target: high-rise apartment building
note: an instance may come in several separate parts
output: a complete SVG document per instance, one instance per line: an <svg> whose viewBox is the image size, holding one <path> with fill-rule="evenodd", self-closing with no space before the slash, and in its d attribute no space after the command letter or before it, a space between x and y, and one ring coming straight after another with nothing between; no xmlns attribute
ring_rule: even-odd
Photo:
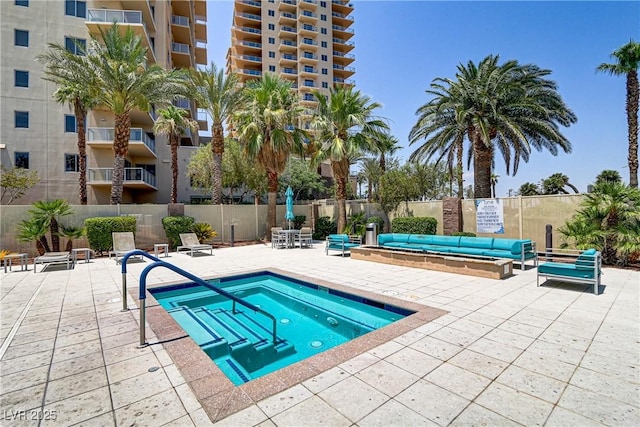
<svg viewBox="0 0 640 427"><path fill-rule="evenodd" d="M236 72L242 81L258 78L265 73L272 72L290 80L298 91L302 105L312 108L317 104L312 93L315 89L328 94L330 88L337 84L353 84L351 78L356 71L351 65L356 58L349 52L355 47L351 39L355 33L351 27L354 21L351 15L354 8L347 0L234 0L234 9L231 46L227 58L227 69Z"/></svg>
<svg viewBox="0 0 640 427"><path fill-rule="evenodd" d="M207 63L207 9L205 0L122 0L104 1L54 0L50 1L2 0L0 4L1 36L0 68L1 76L0 104L1 108L0 151L1 164L7 168L22 167L38 171L41 181L19 203L60 198L68 200L72 204L78 203L78 155L75 117L68 106L57 104L52 97L57 85L42 79L44 67L35 58L47 49L48 43L59 43L74 51L78 43L85 46L91 35L100 36L100 29L106 30L115 21L119 26L132 28L149 50L147 60L168 69L196 67ZM134 111L131 115L131 132L128 157L126 158L123 203L164 203L169 201L171 184L170 149L165 140L153 135L155 112ZM87 184L89 204L109 204L113 165L113 150L114 116L105 110L95 109L87 116ZM178 200L189 199L190 187L185 175L187 150L181 156ZM197 107L188 102L180 102L178 106L189 110L193 118L197 117ZM196 145L198 135L186 135L180 143L185 146ZM201 130L207 129L207 122L199 121Z"/></svg>

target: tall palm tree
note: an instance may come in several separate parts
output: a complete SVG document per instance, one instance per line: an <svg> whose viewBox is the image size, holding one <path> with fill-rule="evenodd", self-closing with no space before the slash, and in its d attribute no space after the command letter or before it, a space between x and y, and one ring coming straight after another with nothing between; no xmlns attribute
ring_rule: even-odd
<svg viewBox="0 0 640 427"><path fill-rule="evenodd" d="M359 175L362 175L363 179L367 184L367 198L368 202L372 202L377 199L377 190L379 185L380 179L383 174L380 164L379 159L371 157L365 157L360 162L360 171Z"/></svg>
<svg viewBox="0 0 640 427"><path fill-rule="evenodd" d="M379 154L379 163L381 172L384 173L387 168L387 160L389 156L392 156L403 147L398 145L398 139L389 132L382 132L378 135L374 135L372 142L373 148L373 153Z"/></svg>
<svg viewBox="0 0 640 427"><path fill-rule="evenodd" d="M234 116L238 140L244 145L245 152L261 167L266 171L268 182L268 204L267 227L276 227L276 201L278 189L278 177L284 170L291 153L298 153L302 154L307 137L306 133L295 125L304 109L299 105L297 97L292 90L291 83L271 73L267 73L261 79L250 81L244 89L242 106Z"/></svg>
<svg viewBox="0 0 640 427"><path fill-rule="evenodd" d="M190 95L194 97L199 107L206 110L211 119L211 130L212 136L211 147L213 155L213 183L212 204L222 204L222 159L224 151L224 123L230 119L235 110L239 107L242 100L239 82L236 73L225 74L223 69L218 70L213 61L210 67L203 70L192 70L190 76Z"/></svg>
<svg viewBox="0 0 640 427"><path fill-rule="evenodd" d="M312 157L316 165L325 160L330 161L336 185L336 195L338 211L337 226L339 231L345 230L346 222L346 196L347 184L350 173L351 159L358 152L372 150L372 141L381 133L390 129L385 121L375 116L374 111L382 106L378 103L373 101L367 96L350 86L340 86L331 89L329 97L317 91L314 92L318 105L311 123L311 127L316 133L317 150Z"/></svg>
<svg viewBox="0 0 640 427"><path fill-rule="evenodd" d="M431 85L432 89L425 92L435 97L433 99L419 108L416 112L418 120L411 130L409 136L410 145L424 138L425 142L410 155L409 160L413 162L428 162L432 157L437 155L436 165L445 160L451 177L456 177L458 198L464 196L463 183L463 164L464 140L468 125L462 120L461 109L457 102L461 96L455 92L458 87L453 81L446 79L435 79Z"/></svg>
<svg viewBox="0 0 640 427"><path fill-rule="evenodd" d="M628 129L628 163L630 175L629 185L634 188L638 188L638 116L640 92L637 72L640 65L640 43L631 41L613 52L611 56L617 62L611 63L602 63L597 68L598 71L603 71L615 76L626 75L626 106Z"/></svg>
<svg viewBox="0 0 640 427"><path fill-rule="evenodd" d="M494 173L491 173L490 177L491 183L492 193L492 197L495 198L496 196L496 190L495 188L498 182L498 180L500 176Z"/></svg>
<svg viewBox="0 0 640 427"><path fill-rule="evenodd" d="M603 170L596 178L595 185L606 182L613 183L621 183L622 179L619 172L615 170Z"/></svg>
<svg viewBox="0 0 640 427"><path fill-rule="evenodd" d="M180 137L187 133L186 131L196 132L198 129L198 122L187 117L187 110L170 105L165 109L158 110L158 117L154 124L154 133L167 136L169 140L171 152L172 185L171 188L171 203L177 203L178 160L178 149Z"/></svg>
<svg viewBox="0 0 640 427"><path fill-rule="evenodd" d="M140 37L136 35L130 27L123 33L115 22L107 31L101 31L101 40L93 35L86 59L87 65L94 75L93 92L98 106L110 110L115 116L114 147L114 167L110 201L112 205L120 204L122 200L125 161L128 151L131 123L131 111L135 109L150 111L152 105L167 104L185 93L184 79L180 78L177 72L168 72L156 64L148 64L146 59L147 49L142 45Z"/></svg>
<svg viewBox="0 0 640 427"><path fill-rule="evenodd" d="M76 121L77 144L78 148L79 198L81 205L87 205L86 164L86 140L85 121L87 113L95 104L95 99L91 93L92 77L89 68L85 67L83 59L60 44L50 43L46 52L37 56L37 60L45 65L43 79L56 83L57 87L53 95L54 99L61 104L68 104L74 113ZM82 46L78 44L77 49L83 56L85 53Z"/></svg>
<svg viewBox="0 0 640 427"><path fill-rule="evenodd" d="M518 194L521 196L530 196L537 195L539 194L538 185L530 182L526 182L519 187Z"/></svg>

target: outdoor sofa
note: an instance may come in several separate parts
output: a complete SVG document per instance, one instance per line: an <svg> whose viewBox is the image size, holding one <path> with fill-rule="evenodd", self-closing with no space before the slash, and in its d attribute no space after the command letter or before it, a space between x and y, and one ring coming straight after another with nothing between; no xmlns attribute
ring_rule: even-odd
<svg viewBox="0 0 640 427"><path fill-rule="evenodd" d="M329 251L339 251L344 258L345 253L349 253L352 248L360 246L362 244L362 240L361 236L352 236L345 234L331 234L327 236L325 246L325 254L328 255Z"/></svg>
<svg viewBox="0 0 640 427"><path fill-rule="evenodd" d="M378 235L378 246L389 249L420 251L449 254L511 259L520 262L522 270L525 270L525 261L532 260L537 267L537 255L535 242L528 239L515 239L480 237L453 236L387 233Z"/></svg>
<svg viewBox="0 0 640 427"><path fill-rule="evenodd" d="M599 295L599 288L601 280L601 273L602 260L601 253L595 249L590 249L583 251L572 251L552 252L548 249L544 254L544 257L552 261L540 263L537 270L537 286L540 286L540 276L544 277L562 282L575 282L580 283L593 284L593 291L595 295Z"/></svg>

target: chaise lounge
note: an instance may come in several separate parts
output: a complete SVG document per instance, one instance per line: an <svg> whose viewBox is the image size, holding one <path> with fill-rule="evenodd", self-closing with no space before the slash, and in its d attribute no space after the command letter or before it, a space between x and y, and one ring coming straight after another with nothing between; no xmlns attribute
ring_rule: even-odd
<svg viewBox="0 0 640 427"><path fill-rule="evenodd" d="M512 259L521 263L521 270L525 270L525 261L532 260L537 267L537 256L535 243L528 239L512 239L477 237L406 234L396 233L389 233L378 235L378 246L385 248L394 249L418 251L459 255L467 255L483 257Z"/></svg>
<svg viewBox="0 0 640 427"><path fill-rule="evenodd" d="M62 252L47 252L43 255L34 258L34 273L36 273L37 264L43 264L43 268L41 271L49 264L66 264L66 268L69 269L70 265L73 265L73 261L70 256L70 253L66 251Z"/></svg>
<svg viewBox="0 0 640 427"><path fill-rule="evenodd" d="M194 233L180 233L180 237L182 245L176 248L176 252L185 251L193 258L194 252L199 252L208 250L212 256L212 245L206 244L201 244L196 234Z"/></svg>
<svg viewBox="0 0 640 427"><path fill-rule="evenodd" d="M552 252L548 249L544 254L545 257L557 260L542 263L538 266L537 273L537 286L540 286L540 276L544 277L562 282L571 282L593 284L593 291L595 295L599 295L599 288L601 281L601 270L602 260L601 253L595 249L591 249L583 251L572 251ZM574 259L576 259L572 262L567 262Z"/></svg>

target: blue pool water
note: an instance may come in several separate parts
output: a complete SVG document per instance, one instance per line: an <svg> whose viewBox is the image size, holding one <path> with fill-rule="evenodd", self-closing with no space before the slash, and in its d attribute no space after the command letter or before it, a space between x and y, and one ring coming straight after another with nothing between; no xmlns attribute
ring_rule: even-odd
<svg viewBox="0 0 640 427"><path fill-rule="evenodd" d="M388 305L271 272L260 272L212 280L210 283L268 312L276 318L277 337L274 345L272 329L272 320L240 304L235 304L235 313L232 301L210 289L193 283L168 286L149 290L159 303L212 359L234 384L239 385L341 344L414 313L408 310Z"/></svg>

